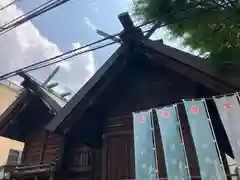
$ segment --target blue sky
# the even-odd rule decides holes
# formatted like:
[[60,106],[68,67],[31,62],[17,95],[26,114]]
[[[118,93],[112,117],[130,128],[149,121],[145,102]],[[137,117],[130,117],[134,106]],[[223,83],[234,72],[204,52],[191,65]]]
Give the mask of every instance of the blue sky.
[[[87,44],[103,38],[96,33],[96,29],[102,30],[108,33],[113,34],[120,32],[122,28],[117,16],[121,13],[129,10],[130,14],[132,9],[131,0],[71,0],[71,1],[40,16],[22,25],[10,32],[0,37],[0,52],[1,56],[0,63],[1,63],[0,70],[1,75],[8,72],[57,55],[67,51]],[[110,56],[116,50],[119,45],[114,45],[92,52],[86,53],[61,64],[60,70],[53,80],[59,82],[60,86],[54,90],[61,92],[64,91],[70,91],[76,93],[83,85]],[[0,26],[6,23],[39,5],[42,4],[48,0],[21,0],[16,4],[3,11],[0,11]],[[163,38],[164,43],[178,48],[182,48],[181,44],[179,40],[170,40],[166,30],[161,29],[155,33],[154,38],[159,39]],[[56,66],[55,65],[31,73],[36,78],[43,82]],[[0,7],[9,3],[13,0],[0,0]],[[12,81],[18,81],[16,78]]]
[[[66,51],[72,48],[72,43],[78,41],[83,45],[100,39],[101,37],[96,32],[96,28],[102,30],[111,34],[114,34],[121,31],[122,29],[121,25],[117,17],[120,13],[127,11],[131,14],[132,10],[132,5],[131,0],[72,0],[67,3],[37,18],[32,21],[34,25],[38,28],[42,35],[48,38],[48,40],[56,44],[61,51]],[[96,68],[102,65],[107,59],[116,49],[118,45],[113,45],[113,46],[94,52],[96,63]],[[46,2],[48,0],[36,0],[39,2],[28,0],[21,0],[18,5],[20,8],[26,12],[31,9],[35,7],[39,4]],[[164,32],[160,31],[157,35],[158,38],[163,38]],[[164,38],[166,42],[171,44],[168,39]]]
[[[131,10],[129,0],[71,0],[71,1],[37,18],[32,21],[34,25],[38,28],[42,35],[48,38],[48,40],[56,44],[61,51],[66,51],[72,48],[72,43],[79,42],[83,45],[97,40],[103,38],[96,34],[95,28],[103,30],[106,32],[113,34],[120,31],[122,28],[120,23],[117,17],[117,15],[127,10]],[[97,66],[100,66],[109,56],[116,48],[115,46],[100,51],[94,52],[96,60]],[[46,0],[38,0],[33,1],[29,0],[24,0],[19,2],[18,6],[26,12],[36,6],[36,1],[40,4],[46,2]]]

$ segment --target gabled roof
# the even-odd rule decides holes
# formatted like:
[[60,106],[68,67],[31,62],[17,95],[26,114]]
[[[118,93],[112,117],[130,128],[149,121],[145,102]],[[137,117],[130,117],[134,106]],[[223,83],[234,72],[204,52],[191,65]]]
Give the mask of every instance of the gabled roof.
[[[205,60],[198,57],[163,44],[161,41],[154,41],[147,39],[143,37],[139,39],[139,33],[136,39],[132,37],[130,42],[128,39],[123,39],[123,43],[120,47],[104,64],[92,77],[67,104],[46,126],[47,130],[52,131],[59,131],[62,133],[62,128],[60,128],[66,121],[70,121],[76,111],[78,117],[91,106],[94,97],[91,97],[91,90],[97,87],[98,83],[104,83],[105,79],[104,76],[110,76],[114,77],[114,75],[109,73],[114,66],[119,62],[124,61],[123,58],[127,53],[128,57],[133,51],[133,47],[138,48],[137,53],[145,54],[151,59],[156,62],[193,79],[198,82],[207,86],[219,93],[234,92],[240,90],[240,83],[232,80],[229,78],[220,76],[214,72],[213,68],[209,66]],[[64,127],[63,129],[67,129],[69,127]],[[131,61],[131,58],[127,59]]]
[[[26,133],[22,126],[20,121],[25,120],[23,121],[28,124],[24,125],[26,126],[32,123],[39,124],[37,125],[48,123],[54,115],[56,115],[63,105],[63,100],[57,97],[51,98],[55,95],[48,91],[38,83],[32,79],[29,75],[22,73],[19,75],[25,79],[22,83],[23,88],[21,90],[17,98],[7,109],[0,117],[0,136],[2,136],[17,140],[23,140]],[[44,117],[47,113],[49,118]],[[36,122],[40,120],[41,122]]]
[[80,102],[85,100],[86,98],[86,96],[89,92],[96,84],[100,82],[101,78],[108,73],[109,70],[118,59],[124,54],[127,48],[125,45],[121,45],[114,53],[103,65],[90,79],[72,98],[66,105],[66,106],[62,108],[62,110],[58,113],[57,117],[52,119],[46,127],[48,131],[55,131],[58,126],[69,116],[71,112]]
[[232,92],[240,90],[240,81],[239,76],[227,75],[228,74],[223,75],[219,74],[216,70],[207,60],[191,54],[177,49],[163,44],[161,41],[144,40],[143,43],[145,48],[149,50],[147,53],[151,57],[157,59],[159,63],[161,63],[166,66],[191,78],[195,77],[197,81],[211,88],[211,89],[215,89],[219,92],[225,93],[226,92]]
[[59,97],[55,94],[51,92],[44,87],[42,86],[37,82],[31,76],[24,73],[21,73],[20,76],[24,78],[24,82],[22,84],[25,88],[32,91],[33,92],[37,93],[41,99],[57,113],[66,103],[63,99]]

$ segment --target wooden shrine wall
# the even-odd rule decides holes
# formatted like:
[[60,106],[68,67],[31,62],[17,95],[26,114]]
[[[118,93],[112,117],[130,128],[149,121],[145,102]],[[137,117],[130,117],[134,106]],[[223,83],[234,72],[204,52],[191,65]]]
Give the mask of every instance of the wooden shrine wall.
[[[102,157],[103,163],[102,180],[106,179],[107,180],[114,179],[118,180],[123,179],[135,179],[134,160],[134,143],[133,136],[132,117],[124,117],[126,118],[121,118],[113,120],[113,119],[108,121],[106,127],[105,134],[103,138],[103,145],[102,150],[103,152]],[[188,127],[189,126],[182,121],[184,127],[183,130],[183,134],[190,167],[191,176],[199,176],[199,170],[195,151]],[[161,139],[160,133],[156,118],[154,118],[155,127],[157,127],[155,130],[158,164],[159,176],[161,178],[165,178],[167,177],[164,157]]]
[[64,179],[79,180],[77,179],[90,180],[100,180],[101,174],[101,150],[92,148],[84,145],[78,145],[76,146],[72,146],[71,150],[66,152],[65,153],[65,158],[64,160],[65,166],[63,169],[65,170]]
[[[197,83],[163,67],[157,67],[148,63],[144,64],[142,61],[142,65],[134,66],[134,73],[131,71],[126,71],[124,75],[119,76],[110,84],[111,88],[107,88],[97,100],[97,104],[93,105],[89,112],[82,116],[79,122],[85,122],[86,129],[93,134],[100,128],[102,132],[101,156],[102,163],[100,168],[99,161],[94,161],[93,164],[101,169],[101,173],[95,169],[93,171],[94,180],[121,180],[134,179],[135,174],[134,159],[133,134],[132,112],[168,105],[178,102],[185,98],[187,99],[192,98],[209,96],[212,93]],[[183,113],[181,119],[183,126],[183,133],[186,149],[188,156],[191,174],[193,176],[199,176],[199,170],[195,151],[186,119]],[[156,142],[158,158],[159,177],[166,178],[166,172],[165,163],[158,124],[155,118],[156,130]],[[79,129],[84,125],[79,126],[76,125],[74,131],[83,131]],[[96,135],[96,140],[100,135]],[[76,153],[68,153],[72,155]],[[90,178],[86,178],[86,180],[90,180]]]
[[64,141],[63,137],[57,134],[52,133],[44,131],[40,131],[36,132],[31,132],[26,140],[22,159],[22,164],[38,165],[39,164],[47,164],[56,163],[61,157],[61,153],[63,149],[64,145]]
[[113,122],[110,119],[106,124],[106,128],[105,133],[103,137],[102,156],[103,166],[102,173],[102,179],[107,179],[105,180],[114,179],[133,179],[134,177],[134,166],[133,137],[131,131],[132,124],[128,122],[129,118],[120,118]]
[[[132,84],[124,89],[119,90],[120,98],[119,100],[115,100],[111,107],[108,107],[108,114],[105,120],[105,125],[104,129],[102,150],[103,162],[102,180],[107,180],[134,179],[134,158],[133,135],[132,112],[148,109],[160,106],[169,105],[179,101],[184,98],[192,98],[197,96],[197,87],[195,83],[190,80],[179,75],[171,71],[164,69],[158,69],[150,68],[148,72],[145,67],[145,71],[140,74],[137,79],[133,79]],[[184,138],[186,142],[187,152],[190,159],[189,161],[191,173],[192,176],[198,176],[199,173],[196,156],[191,137],[188,130],[186,122],[182,122],[184,125]],[[157,128],[155,132],[156,136],[156,142],[158,158],[158,166],[160,178],[166,178],[165,164],[159,129],[155,118],[155,123]],[[130,76],[126,77],[130,79]]]

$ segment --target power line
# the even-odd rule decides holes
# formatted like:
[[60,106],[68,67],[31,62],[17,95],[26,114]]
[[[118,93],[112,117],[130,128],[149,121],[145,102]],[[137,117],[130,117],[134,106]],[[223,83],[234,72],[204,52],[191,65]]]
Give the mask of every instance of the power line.
[[[1,76],[0,77],[0,81],[7,79],[14,76],[18,75],[19,72],[25,71],[27,72],[42,68],[59,62],[69,59],[80,54],[82,54],[86,52],[88,52],[91,50],[85,51],[83,51],[79,53],[77,53],[73,55],[62,59],[57,61],[52,62],[49,61],[52,61],[70,54],[83,49],[90,47],[90,46],[98,44],[104,41],[108,40],[121,34],[122,33],[118,33],[116,34],[102,39],[89,44],[81,47],[64,53],[48,59],[33,64],[17,70],[5,74]],[[164,27],[168,25],[180,22],[187,19],[191,18],[193,17],[182,17],[175,21],[167,24],[161,24],[159,27],[159,28]],[[148,21],[150,22],[145,22],[145,23],[138,26],[136,27],[139,28],[145,26],[154,22],[155,21]],[[146,31],[145,32],[151,31],[151,29]],[[46,63],[49,62],[51,63],[45,64],[43,63]],[[111,43],[114,44],[115,42]],[[92,49],[95,50],[95,48]],[[131,33],[133,32],[128,32]],[[205,11],[204,13],[206,13]],[[102,46],[101,48],[103,48]]]
[[[25,67],[23,68],[18,69],[18,70],[7,73],[1,76],[0,77],[0,81],[4,79],[6,79],[10,77],[14,76],[18,73],[22,71],[28,70],[28,69],[33,67],[37,65],[40,65],[47,62],[60,58],[66,56],[70,54],[78,51],[89,47],[100,43],[105,41],[109,39],[109,36],[108,38],[104,38],[100,40],[93,42],[79,48],[74,49],[66,52],[62,54],[55,56],[39,62],[33,64]],[[114,37],[119,34],[119,33],[115,35],[112,36]]]
[[[43,61],[38,62],[20,69],[5,74],[1,76],[0,77],[0,81],[17,75],[19,72],[26,71],[26,72],[38,69],[54,64],[71,58],[80,54],[82,54],[86,52],[88,52],[91,50],[85,51],[83,51],[79,53],[75,53],[75,54],[57,61],[52,62],[49,61],[52,61],[70,54],[83,49],[102,42],[117,36],[121,34],[119,33],[116,34],[111,36],[94,42],[79,48],[69,51],[51,58],[47,59]],[[166,24],[161,24],[159,27],[159,28],[182,21],[186,19],[193,18],[191,17],[183,17],[174,22]],[[155,21],[149,21],[151,22],[147,22],[136,27],[138,28],[152,23]],[[97,49],[105,47],[105,44],[104,46],[98,47],[97,48]],[[46,63],[49,62],[51,63],[45,64],[43,63]],[[91,49],[94,50],[96,50],[96,48]],[[113,45],[116,42],[112,43]],[[206,13],[206,12],[207,11],[203,12]],[[111,43],[109,44],[110,46],[111,44]],[[175,11],[174,14],[176,13]],[[152,30],[147,30],[150,31]]]
[[[117,43],[119,42],[114,42],[116,41],[112,42],[102,45],[99,46],[94,48],[88,49],[84,51],[78,52],[72,55],[71,55],[68,57],[52,62],[51,63],[36,67],[33,67],[32,69],[25,71],[27,72],[36,70],[42,68],[58,63],[72,58],[79,55],[89,52],[97,50]],[[147,31],[143,31],[146,32],[151,31],[149,30],[145,30]],[[0,82],[1,80],[1,75],[0,77]]]
[[28,12],[21,15],[13,19],[2,26],[3,27],[7,27],[5,26],[12,25],[10,24],[22,18],[26,17],[26,15],[28,15],[41,8],[47,5],[51,2],[55,0],[50,0],[40,5],[29,11]]
[[[0,27],[0,35],[2,35],[8,32],[26,22],[42,14],[67,2],[71,0],[49,0],[43,4],[24,14],[14,19]],[[209,1],[207,0],[205,0],[201,2],[196,3],[198,4],[191,4],[195,6],[195,7],[203,5]],[[186,10],[190,10],[191,7],[187,7],[187,9],[179,9],[175,12],[172,13],[172,15],[174,15],[181,11]],[[215,8],[218,8],[218,5],[216,5]],[[14,0],[17,1],[21,1],[19,0]],[[236,1],[238,0],[234,0]],[[45,6],[47,7],[44,7]],[[40,9],[41,8],[43,9]],[[34,12],[35,11],[37,12]],[[26,16],[27,15],[29,16]],[[20,21],[17,21],[18,20]]]
[[[8,32],[26,22],[40,15],[65,3],[71,0],[48,0],[48,1],[40,5],[24,14],[21,15],[13,19],[0,27],[0,35],[2,35]],[[17,1],[22,1],[20,0],[15,0],[15,1],[9,4],[8,6],[12,5],[13,3]]]
[[[52,62],[50,62],[59,58],[63,57],[78,51],[89,47],[100,43],[110,39],[113,37],[115,37],[121,34],[122,33],[118,33],[110,36],[88,44],[79,48],[74,49],[59,55],[47,59],[33,64],[19,69],[5,74],[1,76],[0,77],[0,81],[10,78],[14,76],[18,75],[18,73],[23,72],[21,71],[27,72],[42,68],[47,66],[61,62],[76,56],[90,51],[99,49],[113,44],[117,42],[112,42],[108,44],[103,45],[99,47],[97,47],[87,50],[76,53],[60,60],[59,60]],[[152,22],[147,22],[136,27],[138,27],[138,28],[146,25]],[[43,63],[46,63],[49,62],[51,63],[45,64]],[[149,30],[145,31],[143,32],[148,32]],[[129,34],[133,33],[131,32],[127,33]]]
[[[17,17],[0,27],[0,35],[2,35],[14,29],[24,23],[46,12],[63,4],[71,0],[48,0],[48,1],[37,7],[31,10],[24,14]],[[200,4],[204,3],[202,2],[198,3]],[[19,0],[14,0],[17,1],[21,1]]]
[[[19,69],[5,74],[1,76],[0,77],[0,81],[7,79],[14,76],[18,75],[18,73],[23,72],[21,71],[27,72],[38,69],[54,64],[71,58],[80,54],[82,54],[86,52],[89,52],[90,50],[83,51],[79,53],[75,53],[74,55],[67,57],[57,61],[51,62],[51,61],[55,60],[62,57],[66,56],[70,54],[78,51],[100,43],[110,39],[117,36],[121,34],[122,33],[118,33],[113,35],[99,40],[81,47],[76,49],[71,50],[62,54],[47,59],[33,64]],[[151,23],[153,22],[151,21],[149,22],[147,22],[136,27],[138,28],[142,27]],[[169,25],[167,24],[163,24],[159,27],[163,27]],[[127,34],[131,34],[133,32],[130,32]],[[46,63],[49,62],[51,63],[45,64],[43,63]],[[148,30],[144,32],[147,32],[151,30]],[[113,44],[117,42],[112,42],[112,44]],[[106,46],[101,47],[102,48]],[[94,48],[93,48],[94,50],[96,49]]]
[[[103,45],[100,45],[100,46],[85,50],[85,51],[78,52],[73,54],[74,55],[71,55],[68,57],[52,62],[38,67],[34,67],[31,69],[24,72],[27,72],[32,71],[42,68],[58,63],[72,58],[85,53],[101,49],[102,48],[115,44],[117,43],[115,42],[111,42]],[[1,78],[0,76],[0,80],[1,82]]]
[[[14,19],[0,27],[0,35],[2,35],[16,28],[22,24],[44,13],[65,3],[71,0],[48,0],[48,1],[41,5],[22,15]],[[195,6],[201,5],[209,1],[205,0],[196,4],[192,4]],[[189,10],[189,6],[188,9],[178,9],[177,12],[179,12],[185,10]],[[171,14],[173,15],[177,13],[175,12]],[[16,1],[18,0],[14,0]]]
[[11,2],[10,3],[0,8],[0,12],[1,11],[11,6],[17,2],[22,0],[15,0]]
[[[58,63],[72,58],[81,54],[83,54],[92,51],[100,49],[111,45],[116,43],[117,42],[113,42],[109,43],[95,47],[91,48],[92,49],[87,49],[83,51],[77,52],[75,51],[78,51],[86,48],[90,46],[84,46],[80,48],[76,49],[73,50],[63,54],[45,60],[31,65],[6,74],[0,76],[0,81],[10,78],[14,76],[18,75],[18,73],[23,72],[28,72],[36,70],[42,68]],[[70,54],[70,52],[76,52],[76,53],[73,54],[66,57],[63,56]],[[65,57],[58,60],[55,59],[62,58],[60,57]],[[44,64],[42,63],[47,62],[49,63]],[[57,61],[53,61],[52,63],[52,60],[55,60]]]
[[[75,52],[89,47],[111,39],[112,38],[120,35],[122,33],[117,33],[115,34],[110,36],[99,40],[88,44],[79,48],[74,49],[66,52],[62,54],[55,56],[39,62],[33,64],[19,69],[5,74],[1,76],[0,77],[0,81],[15,76],[20,72],[24,71],[28,71],[28,69],[38,65],[40,65],[47,62],[60,58]],[[149,24],[153,22],[147,22],[138,26],[136,27],[139,28]],[[77,53],[77,55],[81,54],[83,53]],[[127,33],[129,34],[133,33],[131,32]],[[46,66],[44,65],[43,65],[44,67]],[[146,30],[145,32],[147,32]],[[69,59],[68,57],[67,59]],[[64,59],[65,61],[65,58]]]
[[0,27],[0,35],[2,35],[8,32],[26,22],[46,12],[50,11],[50,10],[55,8],[71,0],[48,0],[48,1],[41,5],[18,17],[14,19]]

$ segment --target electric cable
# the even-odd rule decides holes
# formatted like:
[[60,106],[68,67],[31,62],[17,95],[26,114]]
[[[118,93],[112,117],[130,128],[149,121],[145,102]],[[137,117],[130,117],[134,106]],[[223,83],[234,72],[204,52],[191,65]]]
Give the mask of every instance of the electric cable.
[[6,26],[10,25],[14,22],[22,18],[27,17],[27,15],[28,15],[41,8],[48,5],[49,4],[54,1],[56,0],[48,0],[48,1],[42,4],[27,12],[15,18],[3,25],[2,24],[2,28]]
[[[71,53],[73,53],[82,49],[87,48],[90,46],[95,45],[104,41],[108,40],[121,34],[122,33],[118,33],[116,34],[111,36],[94,42],[79,48],[66,52],[60,55],[55,56],[55,57],[50,58],[43,61],[38,62],[31,65],[27,66],[23,68],[18,69],[18,70],[7,73],[1,76],[0,77],[0,81],[17,75],[19,72],[26,71],[30,71],[32,70],[28,68],[34,68],[34,70],[42,68],[53,64],[58,62],[58,61],[52,62],[48,64],[42,65],[42,66],[40,65],[46,62],[49,62],[53,60],[57,59],[70,54]],[[146,22],[136,27],[139,28],[146,25],[153,23],[155,21],[148,21],[150,22]],[[176,22],[171,22],[173,23],[164,24],[160,25],[159,28],[162,27],[175,23],[178,23]],[[187,19],[192,17],[183,17],[179,19],[178,22]],[[72,57],[67,57],[61,60],[60,61],[67,60],[65,59],[69,59]],[[83,52],[81,53],[77,53],[77,55],[85,53]],[[34,67],[38,65],[40,66],[35,68]]]
[[0,12],[1,11],[11,6],[17,2],[22,0],[15,0],[11,2],[10,3],[0,8]]
[[14,29],[24,23],[36,17],[53,9],[71,0],[48,0],[48,1],[41,5],[31,10],[26,13],[21,15],[5,24],[0,27],[0,35],[2,35]]
[[[52,61],[70,54],[83,49],[86,48],[90,47],[90,46],[98,44],[104,41],[109,40],[113,37],[119,36],[122,33],[118,33],[113,35],[99,40],[81,47],[79,48],[74,49],[59,55],[53,57],[33,64],[19,69],[5,74],[0,76],[0,81],[7,79],[14,76],[18,75],[18,73],[23,71],[26,72],[32,71],[32,69],[29,70],[29,68],[33,68],[34,70],[38,69],[54,64],[71,58],[72,57],[68,58],[68,57],[62,59],[62,60],[52,62],[49,61]],[[171,23],[165,24],[161,24],[159,27],[159,28],[164,27],[168,25],[183,21],[184,20],[192,17],[181,17],[183,18],[179,18],[178,20]],[[139,28],[147,25],[153,23],[153,21],[149,21],[137,26],[136,28]],[[50,62],[49,64],[44,64],[42,63],[47,63],[45,62]],[[85,53],[84,52],[82,53],[77,53],[77,55],[81,54]],[[39,66],[35,68],[34,68],[35,66]],[[128,32],[131,33],[133,32]],[[150,31],[149,29],[148,31]],[[145,32],[147,32],[146,30]],[[41,65],[42,64],[44,65]]]
[[[48,1],[39,6],[20,16],[12,20],[0,27],[0,35],[2,35],[14,29],[24,23],[46,12],[63,4],[71,0],[48,0]],[[173,15],[180,12],[181,11],[189,10],[190,7],[188,5],[187,10],[186,8],[178,9],[175,13],[174,11],[172,15]],[[207,0],[205,0],[201,2],[196,3],[198,4],[193,4],[195,8],[196,6],[202,5],[207,2],[209,1]],[[216,6],[214,7],[219,7],[217,6]]]
[[[80,50],[91,47],[92,46],[98,44],[107,40],[111,40],[112,37],[115,37],[121,34],[122,33],[117,33],[117,34],[104,38],[94,42],[88,44],[79,48],[74,49],[66,52],[62,54],[55,56],[39,62],[33,64],[19,69],[5,74],[0,76],[0,81],[10,78],[14,76],[18,75],[18,73],[23,72],[21,71],[27,72],[38,69],[54,64],[61,62],[81,54],[91,51],[91,50],[82,51],[74,54],[75,55],[69,55]],[[136,27],[141,27],[147,25],[145,24],[149,24],[149,22],[138,26]],[[53,60],[63,57],[65,58],[56,61]],[[92,48],[92,50],[100,49],[98,47],[96,48]],[[117,42],[112,42],[108,44],[110,45],[115,43]],[[103,47],[99,47],[101,48],[106,47],[104,44]],[[151,31],[149,30],[145,31],[143,32],[146,32]],[[70,56],[68,57],[64,57],[68,55]],[[128,34],[132,33],[133,32],[129,32]],[[50,61],[54,61],[55,62],[52,62]],[[43,63],[49,63],[45,64]]]

